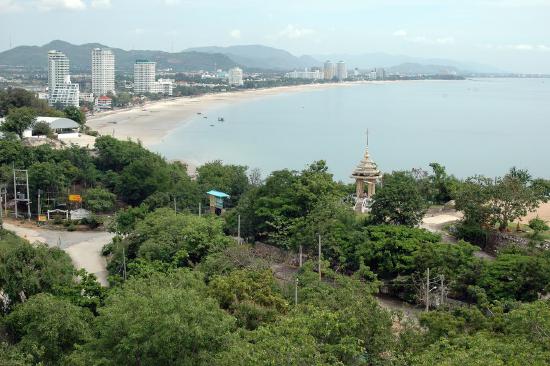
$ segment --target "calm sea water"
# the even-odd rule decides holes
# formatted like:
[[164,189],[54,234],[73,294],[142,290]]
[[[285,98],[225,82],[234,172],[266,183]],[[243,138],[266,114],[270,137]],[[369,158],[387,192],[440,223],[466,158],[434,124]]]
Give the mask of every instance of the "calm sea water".
[[[208,119],[198,116],[178,129],[161,144],[152,148],[170,159],[182,159],[199,164],[217,159],[260,169],[264,175],[274,170],[285,168],[301,169],[311,162],[322,159],[326,160],[335,178],[347,181],[351,172],[362,156],[366,142],[366,129],[370,134],[369,151],[383,172],[421,167],[427,169],[430,162],[438,162],[446,166],[449,172],[461,177],[479,174],[490,176],[502,175],[512,166],[528,169],[534,176],[550,178],[550,79],[476,79],[461,81],[413,81],[379,84],[368,84],[263,97],[205,111]],[[217,122],[222,115],[226,122]]]

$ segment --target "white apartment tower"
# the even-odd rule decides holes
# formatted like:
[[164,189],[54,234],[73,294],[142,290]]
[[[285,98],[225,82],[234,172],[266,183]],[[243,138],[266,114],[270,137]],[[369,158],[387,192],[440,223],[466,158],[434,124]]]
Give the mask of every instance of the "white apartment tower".
[[96,96],[100,96],[115,92],[115,58],[113,52],[108,49],[96,48],[92,50],[92,93]]
[[228,73],[228,81],[230,85],[241,86],[244,84],[243,81],[243,70],[237,67],[230,69]]
[[48,102],[50,106],[54,106],[59,105],[63,107],[70,106],[79,106],[79,85],[71,83],[69,71],[69,60],[66,55],[59,51],[52,50],[48,52]]
[[324,64],[324,79],[327,80],[331,80],[335,78],[336,76],[336,66],[333,62],[329,61],[326,61]]
[[136,60],[134,67],[134,93],[139,94],[150,93],[155,89],[156,63],[151,61],[143,60]]
[[346,65],[344,61],[340,61],[337,63],[336,72],[336,76],[339,81],[343,81],[343,80],[347,79],[348,75],[347,69]]

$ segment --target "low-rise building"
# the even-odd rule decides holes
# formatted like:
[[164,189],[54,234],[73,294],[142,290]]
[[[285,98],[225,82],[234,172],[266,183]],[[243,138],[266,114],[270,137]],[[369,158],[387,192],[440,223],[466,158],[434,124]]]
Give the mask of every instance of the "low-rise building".
[[307,79],[316,80],[323,79],[324,77],[324,73],[319,70],[309,71],[307,68],[303,71],[296,71],[290,72],[285,74],[285,77],[293,79]]
[[96,103],[96,107],[99,109],[112,109],[112,98],[111,98],[107,96],[101,96],[97,98]]
[[[53,133],[57,135],[58,139],[79,137],[78,128],[79,130],[80,125],[71,119],[59,117],[46,117],[40,116],[36,118],[36,123],[44,123],[48,124]],[[29,128],[23,132],[23,138],[36,138],[41,137],[33,135],[33,129]],[[5,118],[0,118],[0,125],[5,121]]]

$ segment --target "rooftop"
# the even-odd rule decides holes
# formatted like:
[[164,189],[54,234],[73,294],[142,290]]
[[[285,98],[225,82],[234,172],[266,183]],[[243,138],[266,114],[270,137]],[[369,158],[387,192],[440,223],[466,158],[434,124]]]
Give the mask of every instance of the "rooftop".
[[206,193],[209,195],[211,195],[220,198],[226,198],[230,197],[229,195],[223,192],[218,191],[214,190],[212,190]]
[[363,159],[359,163],[353,172],[351,178],[380,178],[381,174],[377,167],[376,163],[370,158],[369,152],[367,146]]

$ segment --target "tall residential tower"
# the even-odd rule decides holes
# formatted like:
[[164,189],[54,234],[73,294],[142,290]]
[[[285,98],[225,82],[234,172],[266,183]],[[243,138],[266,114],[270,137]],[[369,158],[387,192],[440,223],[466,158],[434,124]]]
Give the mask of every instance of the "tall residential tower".
[[336,76],[339,81],[343,81],[343,80],[347,79],[348,75],[347,69],[346,65],[344,61],[340,61],[337,63],[336,70]]
[[336,76],[336,66],[333,62],[329,61],[326,61],[324,64],[324,79],[327,80],[331,80],[335,78]]
[[100,96],[115,92],[115,58],[113,52],[108,49],[96,48],[92,50],[92,93],[96,96]]
[[134,67],[134,92],[137,94],[151,93],[154,88],[156,72],[156,63],[151,61],[143,60],[136,60]]
[[52,50],[48,52],[48,103],[52,106],[59,106],[63,107],[70,106],[79,106],[79,85],[71,83],[69,71],[69,60],[66,55],[59,51]]

